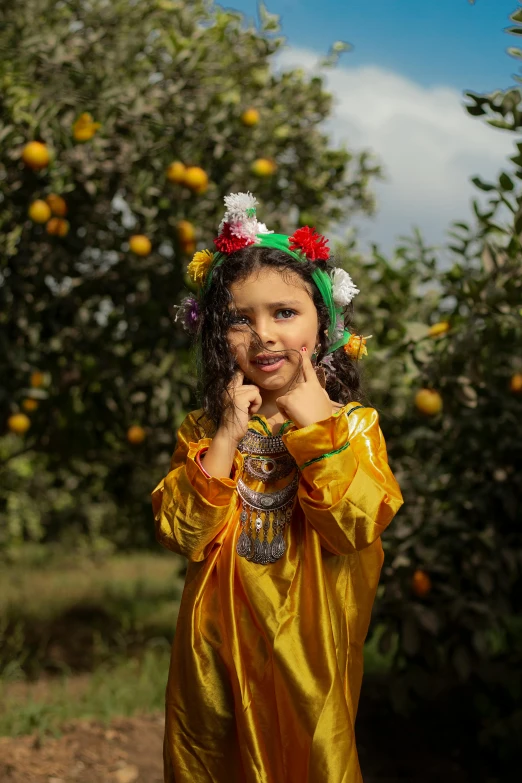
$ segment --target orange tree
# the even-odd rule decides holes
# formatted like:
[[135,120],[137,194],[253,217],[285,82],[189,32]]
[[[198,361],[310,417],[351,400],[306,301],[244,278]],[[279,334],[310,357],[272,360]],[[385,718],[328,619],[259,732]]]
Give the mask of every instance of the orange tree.
[[[385,535],[386,558],[374,626],[380,630],[380,650],[394,652],[394,673],[391,688],[395,705],[404,709],[444,691],[463,696],[452,710],[475,730],[480,741],[496,754],[511,760],[518,748],[521,727],[522,571],[522,484],[519,473],[522,462],[522,144],[518,143],[508,169],[493,183],[474,177],[475,186],[485,195],[485,203],[474,200],[472,221],[453,224],[449,249],[453,262],[444,268],[418,238],[401,246],[391,260],[385,259],[375,250],[368,261],[354,253],[345,260],[366,294],[358,316],[363,333],[373,333],[368,368],[370,401],[381,409],[390,458],[405,496],[405,504]],[[485,116],[492,125],[518,133],[522,127],[522,92],[518,88],[489,95],[468,94],[467,111],[473,116]],[[521,34],[522,11],[513,14],[514,32]]]
[[403,491],[405,504],[383,537],[386,556],[372,625],[380,650],[392,657],[392,676],[387,680],[395,709],[409,711],[429,700],[436,710],[441,698],[451,702],[451,719],[466,725],[495,756],[513,760],[520,736],[522,680],[522,626],[519,619],[522,608],[522,484],[519,477],[522,460],[522,250],[517,222],[522,211],[522,159],[514,156],[515,170],[501,173],[496,183],[475,182],[491,196],[486,208],[474,203],[474,224],[455,224],[450,249],[454,262],[449,268],[440,265],[437,252],[424,246],[419,236],[404,242],[389,260],[375,249],[369,258],[339,249],[339,256],[363,293],[357,308],[357,325],[364,335],[372,334],[365,363],[366,402],[378,408],[392,466]]
[[[270,59],[281,45],[276,18],[262,9],[259,29],[245,26],[242,16],[201,0],[134,2],[23,0],[0,7],[0,255],[1,469],[0,518],[4,545],[30,538],[46,541],[62,537],[135,546],[151,537],[149,492],[168,466],[175,428],[195,398],[187,340],[173,329],[168,308],[182,296],[186,265],[195,249],[210,244],[222,215],[224,194],[250,188],[262,201],[263,221],[286,232],[311,215],[319,226],[374,207],[369,185],[378,170],[369,155],[331,146],[321,126],[332,106],[320,77],[307,77],[302,71],[274,72]],[[332,63],[342,46],[336,45],[329,58]]]

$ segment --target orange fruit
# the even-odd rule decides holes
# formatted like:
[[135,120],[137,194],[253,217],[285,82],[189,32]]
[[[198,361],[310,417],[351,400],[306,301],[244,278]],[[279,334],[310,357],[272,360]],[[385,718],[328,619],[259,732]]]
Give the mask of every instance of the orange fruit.
[[428,574],[421,569],[416,569],[412,577],[411,586],[414,593],[419,597],[423,597],[429,593],[432,588],[432,583]]
[[46,228],[47,233],[54,236],[58,236],[62,237],[66,236],[69,230],[69,225],[68,221],[61,218],[56,217],[52,217],[48,222]]
[[86,112],[80,115],[73,125],[73,136],[76,141],[88,141],[96,134],[97,130],[101,127],[101,123],[93,121],[93,117],[90,113]]
[[428,334],[431,337],[435,337],[446,334],[451,328],[450,323],[446,321],[442,321],[430,326]]
[[50,208],[53,214],[59,217],[65,217],[67,213],[67,205],[64,199],[60,196],[52,193],[47,196],[45,200]]
[[51,216],[51,210],[48,204],[43,200],[38,199],[32,202],[28,210],[28,214],[32,221],[39,223],[46,223]]
[[130,237],[129,244],[130,250],[136,254],[136,255],[145,257],[149,255],[151,251],[152,247],[151,243],[148,237],[144,235],[134,235]]
[[431,389],[423,388],[416,393],[415,398],[415,404],[418,410],[423,414],[433,416],[442,411],[443,403],[441,395],[436,391]]
[[50,162],[50,155],[47,147],[44,143],[33,141],[26,144],[22,152],[22,159],[27,166],[36,171],[37,170],[45,168]]
[[268,177],[272,175],[275,171],[277,167],[274,161],[264,158],[259,158],[254,161],[251,167],[252,172],[257,176],[262,177]]
[[181,242],[181,248],[183,253],[187,255],[192,255],[195,253],[196,247],[196,242],[193,240],[187,240],[189,241],[185,241]]
[[243,112],[241,116],[241,122],[246,126],[253,126],[259,123],[260,118],[260,114],[258,110],[252,107]]
[[182,162],[178,161],[173,161],[168,167],[166,171],[166,175],[168,180],[175,183],[182,183],[185,181],[186,167]]
[[128,429],[127,434],[127,440],[132,444],[140,444],[145,439],[146,435],[145,430],[141,426],[137,425],[133,425]]
[[203,194],[208,188],[208,175],[202,168],[195,166],[186,168],[184,179],[184,184],[196,194]]
[[181,220],[177,225],[177,235],[181,242],[188,242],[194,240],[196,234],[194,225],[190,222],[186,220]]
[[8,419],[8,428],[13,432],[21,435],[25,433],[29,428],[31,423],[29,417],[22,413],[20,413],[11,415]]
[[31,412],[37,409],[39,404],[37,400],[33,398],[27,398],[22,401],[22,406],[26,411]]
[[73,136],[76,141],[83,142],[88,141],[94,137],[96,130],[92,124],[88,126],[83,126],[73,129]]
[[510,391],[515,394],[519,394],[522,393],[522,373],[516,373],[511,377],[509,387],[510,385]]
[[38,371],[34,371],[30,377],[30,385],[33,387],[39,387],[43,385],[45,378],[43,373]]

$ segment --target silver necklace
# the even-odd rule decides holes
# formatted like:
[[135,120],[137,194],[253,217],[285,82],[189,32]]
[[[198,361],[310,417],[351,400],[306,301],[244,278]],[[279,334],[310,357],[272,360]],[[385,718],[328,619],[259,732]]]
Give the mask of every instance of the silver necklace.
[[[242,509],[240,515],[241,531],[236,548],[237,554],[254,563],[265,565],[277,561],[285,552],[284,528],[291,520],[293,504],[299,483],[299,476],[297,472],[287,486],[271,492],[259,492],[248,487],[240,477],[238,481],[238,490],[242,503]],[[244,462],[246,471],[249,475],[262,480],[269,484],[287,475],[298,467],[288,452],[280,436],[266,436],[249,429],[237,448],[245,455]],[[270,526],[272,530],[272,540],[268,540]]]

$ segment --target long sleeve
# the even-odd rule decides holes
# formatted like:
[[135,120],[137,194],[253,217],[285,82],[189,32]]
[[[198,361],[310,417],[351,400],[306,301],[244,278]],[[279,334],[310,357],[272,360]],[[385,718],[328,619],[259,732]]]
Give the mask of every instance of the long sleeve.
[[226,532],[227,523],[235,510],[234,494],[242,467],[242,455],[236,450],[234,461],[233,478],[207,477],[196,461],[196,455],[211,444],[211,438],[198,438],[198,427],[193,414],[189,414],[179,429],[176,449],[171,460],[171,470],[159,483],[151,494],[157,539],[163,546],[185,556],[192,561],[204,560],[214,546],[219,546]]
[[[373,408],[354,405],[350,411],[343,410],[322,421],[283,435],[285,445],[296,461],[301,471],[298,498],[306,518],[319,534],[324,548],[335,554],[346,554],[366,548],[381,535],[403,503],[402,494],[388,464],[386,446],[379,424],[378,412]],[[357,420],[349,419],[349,414]]]

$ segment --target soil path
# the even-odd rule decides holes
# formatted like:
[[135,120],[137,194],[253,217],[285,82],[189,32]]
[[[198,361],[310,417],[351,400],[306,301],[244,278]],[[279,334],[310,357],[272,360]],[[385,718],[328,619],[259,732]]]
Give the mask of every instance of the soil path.
[[[0,783],[163,783],[162,760],[163,715],[114,719],[108,727],[99,721],[74,720],[63,727],[62,736],[40,738],[36,735],[14,738],[0,737]],[[393,724],[374,715],[370,726],[361,725],[358,734],[358,747],[365,783],[467,783],[478,783],[480,776],[470,776],[464,771],[463,764],[448,756],[447,749],[430,747],[412,725],[402,725],[400,718]]]
[[75,721],[63,727],[63,733],[59,738],[47,737],[41,740],[35,735],[16,738],[0,737],[0,783],[163,783],[162,760],[163,715],[114,719],[108,727],[97,721]]

